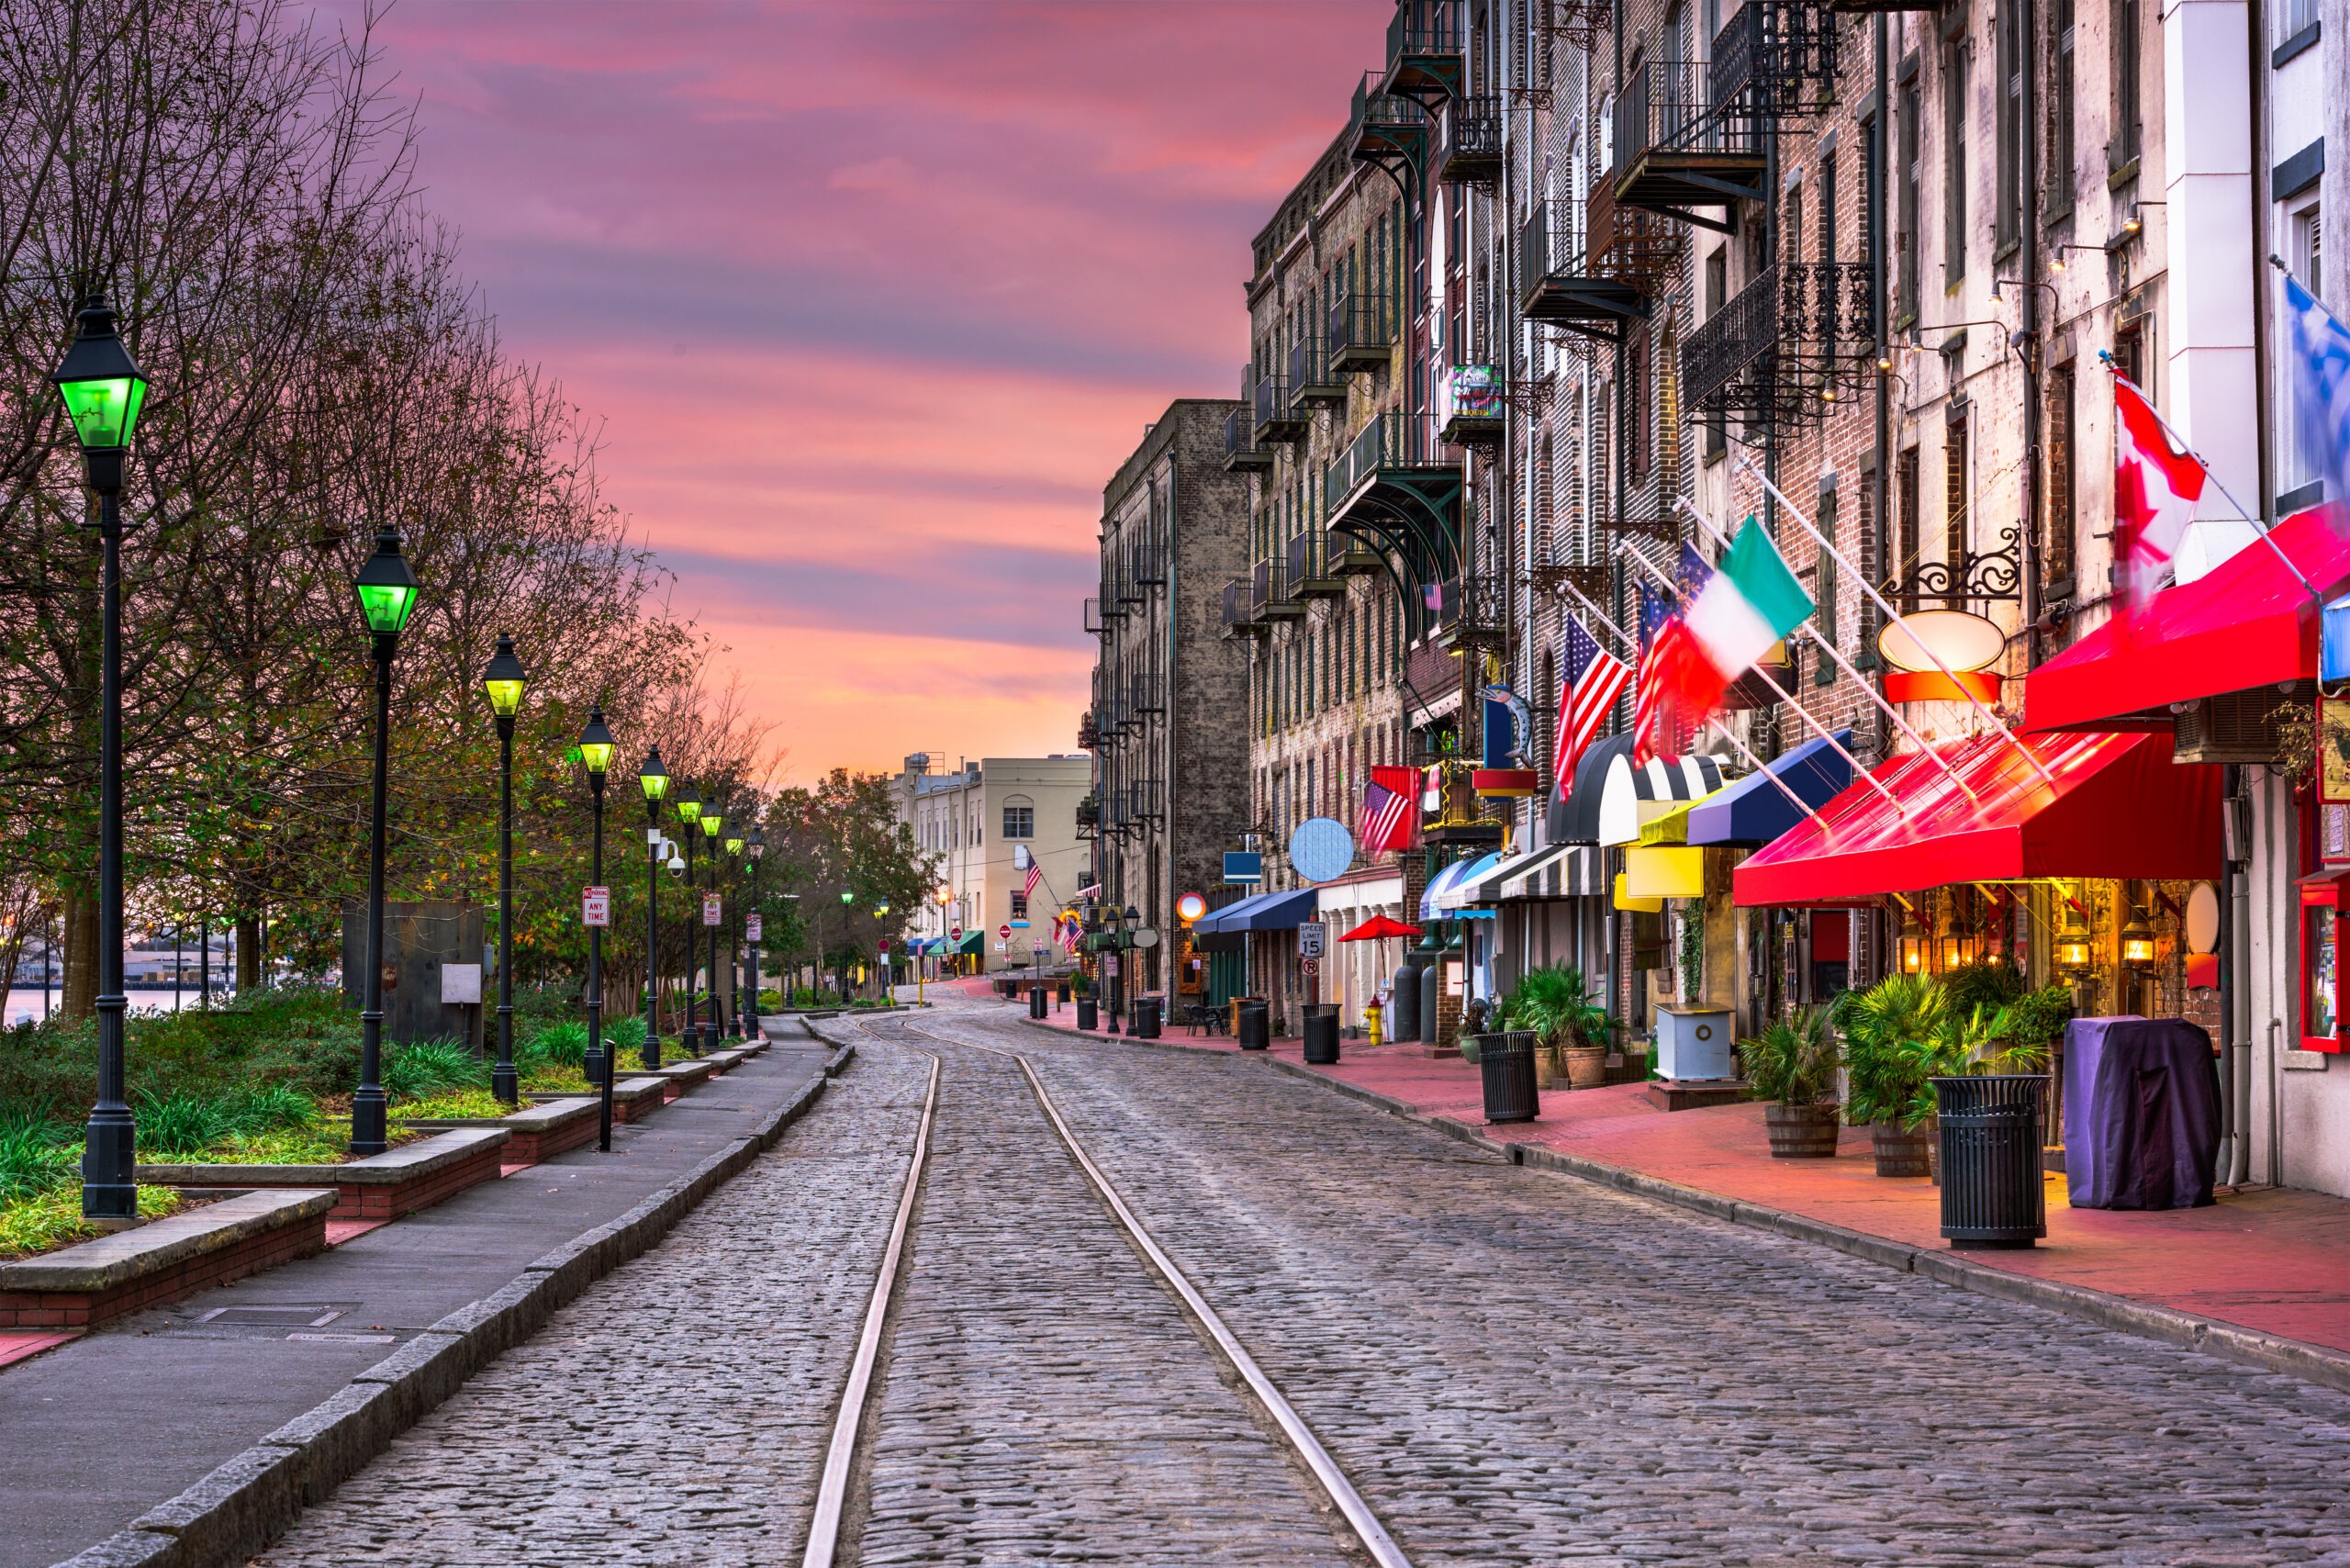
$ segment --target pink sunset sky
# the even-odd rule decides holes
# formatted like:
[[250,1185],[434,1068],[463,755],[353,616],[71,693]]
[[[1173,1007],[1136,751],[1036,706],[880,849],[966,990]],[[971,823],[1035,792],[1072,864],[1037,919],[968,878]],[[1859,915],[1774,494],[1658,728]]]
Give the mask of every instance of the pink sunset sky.
[[562,0],[400,0],[377,25],[383,71],[419,109],[427,205],[463,230],[464,260],[515,354],[543,365],[605,429],[600,465],[609,496],[676,574],[675,603],[711,633],[788,748],[788,782],[837,765],[891,769],[912,749],[973,756],[1073,751],[1092,656],[1080,603],[1093,589],[1102,487],[1172,397],[1234,395],[1247,348],[1248,241],[1343,122],[1355,80],[1380,54],[1390,8],[1379,0],[1124,0],[1086,4],[707,4]]

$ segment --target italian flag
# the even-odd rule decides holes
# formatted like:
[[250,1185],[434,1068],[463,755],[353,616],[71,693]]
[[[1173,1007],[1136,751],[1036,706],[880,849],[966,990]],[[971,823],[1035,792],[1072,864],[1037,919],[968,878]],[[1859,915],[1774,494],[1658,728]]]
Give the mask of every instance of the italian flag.
[[1689,599],[1680,621],[1651,652],[1658,660],[1662,703],[1682,734],[1692,734],[1718,708],[1724,690],[1813,612],[1814,603],[1783,561],[1764,529],[1750,515],[1723,558]]

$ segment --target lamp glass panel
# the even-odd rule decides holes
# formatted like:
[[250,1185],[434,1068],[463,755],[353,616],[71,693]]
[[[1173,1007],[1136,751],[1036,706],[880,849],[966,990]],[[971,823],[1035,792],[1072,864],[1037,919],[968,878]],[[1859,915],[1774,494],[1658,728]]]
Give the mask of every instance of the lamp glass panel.
[[110,376],[60,384],[60,390],[81,443],[85,449],[99,450],[129,447],[142,403],[147,383],[138,376]]
[[485,679],[484,685],[495,713],[502,717],[512,717],[519,711],[526,682],[517,679]]
[[377,633],[397,633],[402,630],[413,609],[417,591],[412,584],[367,584],[362,583],[356,587],[364,614],[371,629]]
[[579,745],[583,760],[590,772],[599,774],[607,773],[615,745],[612,742],[583,742]]
[[722,815],[714,811],[702,813],[698,819],[706,835],[714,838],[719,834],[723,822]]
[[676,810],[681,820],[688,823],[694,823],[699,816],[700,808],[697,801],[690,799],[684,799],[677,802]]
[[669,779],[666,773],[640,774],[640,781],[645,799],[649,801],[658,801],[665,796]]

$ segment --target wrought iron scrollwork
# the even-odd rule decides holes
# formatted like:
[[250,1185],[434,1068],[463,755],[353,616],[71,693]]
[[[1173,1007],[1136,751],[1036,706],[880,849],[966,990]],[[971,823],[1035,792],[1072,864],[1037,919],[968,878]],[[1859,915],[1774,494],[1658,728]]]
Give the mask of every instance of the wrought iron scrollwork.
[[2020,600],[2021,562],[2020,527],[2010,526],[2000,532],[2001,548],[1996,552],[1968,555],[1954,574],[1948,562],[1919,562],[1907,579],[1888,586],[1886,597],[1905,604],[1932,600],[1954,601],[2016,602]]

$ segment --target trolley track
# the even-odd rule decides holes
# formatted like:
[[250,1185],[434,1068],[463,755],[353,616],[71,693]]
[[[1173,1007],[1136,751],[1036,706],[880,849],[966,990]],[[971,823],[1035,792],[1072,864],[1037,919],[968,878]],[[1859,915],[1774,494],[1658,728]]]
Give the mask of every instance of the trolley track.
[[[1240,1394],[1231,1425],[1248,1428],[1246,1438],[1285,1451],[1295,1469],[1301,1500],[1315,1505],[1340,1557],[1386,1568],[1411,1568],[1410,1560],[1324,1444],[1227,1323],[1157,1241],[1080,1140],[1028,1059],[1017,1051],[934,1032],[905,1019],[856,1021],[877,1041],[900,1045],[932,1059],[930,1090],[907,1179],[834,1425],[802,1568],[828,1568],[858,1556],[858,1515],[851,1487],[873,1484],[876,1439],[891,1380],[887,1370],[907,1298],[909,1276],[925,1252],[918,1234],[926,1181],[946,1180],[934,1152],[934,1126],[944,1103],[942,1054],[912,1041],[1001,1061],[1018,1069],[1019,1081],[1117,1238],[1176,1308],[1192,1341],[1206,1350],[1218,1383]],[[1181,1396],[1161,1391],[1169,1417],[1196,1428],[1202,1413],[1171,1408]],[[1029,1239],[1037,1249],[1055,1249],[1056,1237],[1037,1234]],[[968,1430],[959,1433],[962,1448],[992,1435]]]

